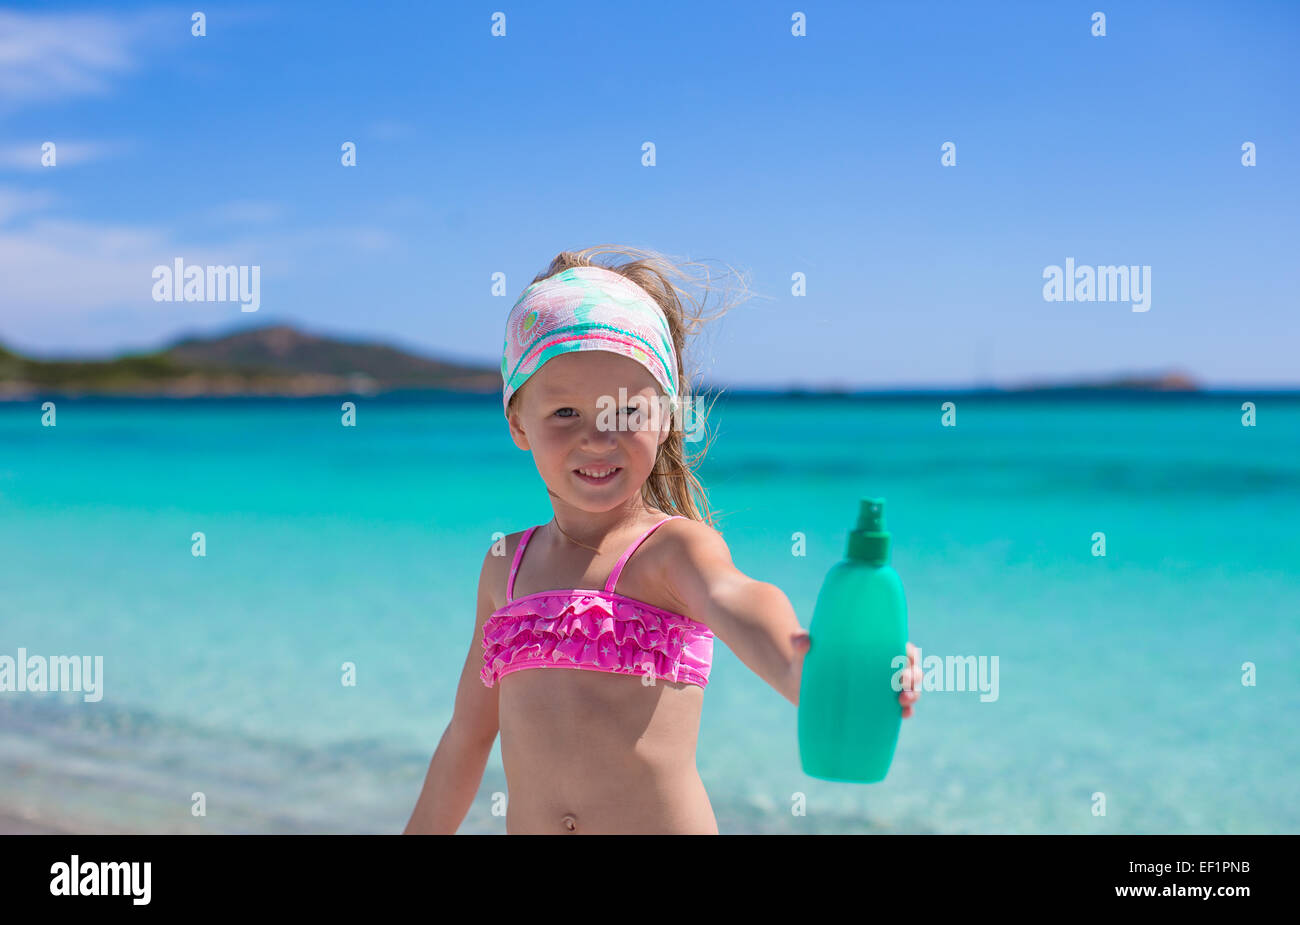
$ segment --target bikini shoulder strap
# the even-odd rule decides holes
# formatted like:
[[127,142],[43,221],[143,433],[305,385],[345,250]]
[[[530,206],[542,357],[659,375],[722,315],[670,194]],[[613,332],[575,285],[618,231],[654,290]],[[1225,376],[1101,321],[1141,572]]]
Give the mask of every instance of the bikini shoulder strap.
[[683,515],[672,515],[653,525],[627,548],[615,565],[604,587],[605,592],[613,592],[617,582],[628,560],[636,550],[656,529],[672,519],[679,519]]
[[522,537],[516,549],[508,579],[507,588],[507,605],[513,600],[513,590],[516,576],[525,548],[534,532],[539,527],[533,526],[528,529]]

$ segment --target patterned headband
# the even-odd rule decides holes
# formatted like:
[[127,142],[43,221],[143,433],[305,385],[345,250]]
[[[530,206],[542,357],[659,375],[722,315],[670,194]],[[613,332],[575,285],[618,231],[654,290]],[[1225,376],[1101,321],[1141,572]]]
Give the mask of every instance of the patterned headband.
[[548,360],[563,353],[592,350],[610,351],[633,359],[647,368],[670,398],[677,396],[675,351],[668,323],[660,307],[643,288],[620,274],[599,266],[573,267],[529,286],[514,305],[507,321],[502,364],[503,404],[508,406],[511,395]]

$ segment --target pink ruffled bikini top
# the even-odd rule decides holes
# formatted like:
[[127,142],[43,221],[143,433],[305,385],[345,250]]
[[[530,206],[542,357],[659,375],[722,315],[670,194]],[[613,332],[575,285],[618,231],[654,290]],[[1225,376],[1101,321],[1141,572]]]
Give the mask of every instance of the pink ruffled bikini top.
[[514,600],[513,587],[525,547],[538,526],[527,529],[516,550],[507,584],[507,603],[485,621],[483,631],[484,664],[479,677],[488,688],[510,672],[532,668],[561,667],[643,676],[651,674],[660,679],[706,687],[711,666],[714,635],[707,626],[680,615],[614,592],[614,587],[629,557],[654,530],[679,514],[651,526],[619,558],[602,590],[569,589],[540,591]]

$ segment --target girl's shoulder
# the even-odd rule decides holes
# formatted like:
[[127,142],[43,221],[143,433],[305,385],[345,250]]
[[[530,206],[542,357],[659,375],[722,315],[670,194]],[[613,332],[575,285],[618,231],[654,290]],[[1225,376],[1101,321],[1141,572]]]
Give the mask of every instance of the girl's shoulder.
[[513,557],[524,537],[531,528],[527,528],[510,534],[493,535],[491,542],[485,553],[484,562],[485,570],[504,561],[508,570]]
[[669,568],[689,567],[702,568],[715,561],[726,563],[731,561],[729,549],[720,532],[710,524],[684,517],[680,517],[668,521],[655,530],[655,536],[660,538],[655,547],[660,567]]
[[691,613],[687,599],[687,589],[707,584],[712,577],[735,569],[729,549],[720,532],[709,524],[687,518],[679,518],[666,522],[654,532],[660,541],[647,550],[647,560],[643,565],[669,603],[665,609],[701,620],[700,615]]
[[509,573],[512,567],[515,555],[524,536],[531,527],[516,532],[499,536],[494,536],[485,553],[480,574],[480,584],[486,591],[491,601],[494,610],[504,606]]
[[690,537],[706,535],[722,536],[711,524],[685,516],[663,513],[657,518],[664,523],[654,532],[682,537]]

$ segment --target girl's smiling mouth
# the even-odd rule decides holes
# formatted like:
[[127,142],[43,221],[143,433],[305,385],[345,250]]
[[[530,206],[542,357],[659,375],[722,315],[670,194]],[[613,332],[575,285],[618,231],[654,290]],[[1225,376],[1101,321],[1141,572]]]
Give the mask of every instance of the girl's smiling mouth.
[[622,471],[622,467],[610,466],[587,466],[572,470],[574,474],[583,481],[595,485],[605,484],[613,480]]

